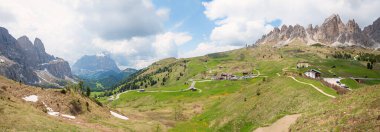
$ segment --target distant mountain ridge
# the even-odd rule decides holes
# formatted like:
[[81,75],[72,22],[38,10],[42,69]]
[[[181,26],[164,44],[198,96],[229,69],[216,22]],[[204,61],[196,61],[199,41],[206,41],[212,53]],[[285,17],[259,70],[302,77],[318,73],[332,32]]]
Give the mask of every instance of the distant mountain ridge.
[[102,54],[92,55],[86,55],[82,57],[77,61],[76,61],[72,67],[73,72],[75,75],[79,75],[79,76],[88,74],[92,74],[103,71],[109,71],[120,72],[120,70],[117,66],[115,61],[107,54],[101,53]]
[[121,81],[125,78],[134,73],[137,71],[136,69],[128,68],[122,71],[117,66],[115,61],[109,55],[105,53],[99,53],[101,54],[91,55],[86,55],[82,57],[73,65],[72,70],[73,68],[73,73],[86,83],[85,84],[85,85],[91,87],[93,90],[100,91],[111,88],[114,84],[115,85]]
[[283,25],[280,29],[276,27],[269,33],[263,36],[261,39],[257,40],[255,44],[271,43],[279,46],[288,44],[292,41],[297,39],[308,44],[312,44],[319,43],[330,46],[355,46],[371,48],[380,48],[380,18],[373,22],[373,24],[366,27],[362,30],[359,26],[354,19],[348,21],[347,24],[344,24],[338,15],[335,14],[324,20],[326,21],[320,26],[316,25],[317,26],[310,25],[306,28],[297,24],[294,26],[290,25],[290,26]]
[[22,36],[16,40],[13,36],[9,34],[8,30],[0,26],[0,57],[1,61],[0,68],[0,75],[6,76],[6,77],[17,81],[21,81],[27,84],[36,85],[45,85],[49,87],[61,87],[68,81],[73,82],[71,71],[69,63],[61,58],[55,57],[47,53],[46,53],[44,45],[40,39],[36,38],[33,43],[29,39],[27,36]]

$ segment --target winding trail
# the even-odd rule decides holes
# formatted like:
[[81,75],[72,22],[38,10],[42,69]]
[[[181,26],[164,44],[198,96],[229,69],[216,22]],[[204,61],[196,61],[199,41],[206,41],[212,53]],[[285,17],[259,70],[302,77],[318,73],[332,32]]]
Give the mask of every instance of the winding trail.
[[303,82],[298,80],[292,76],[287,76],[290,78],[291,78],[297,82],[303,84],[309,85],[313,87],[315,89],[321,93],[327,96],[333,98],[337,98],[335,96],[328,94],[321,90],[321,89],[310,83]]
[[[176,91],[164,90],[159,90],[149,91],[145,91],[143,92],[152,93],[156,93],[160,92],[167,93],[179,92],[183,92],[187,90],[190,90],[191,88],[195,88],[195,84],[198,82],[208,82],[213,80],[201,80],[199,81],[192,81],[192,82],[191,86],[187,89],[175,90]],[[142,89],[137,89],[135,90],[128,90],[121,93],[118,93],[115,98],[115,95],[110,96],[108,100],[111,101],[112,101],[116,100],[120,98],[120,95],[125,93],[134,91],[137,92]],[[202,93],[202,90],[201,89],[197,89],[199,93]]]
[[135,90],[128,90],[121,93],[119,93],[116,95],[116,99],[114,95],[113,95],[109,97],[111,98],[107,99],[111,101],[119,99],[121,94],[122,94],[132,91],[137,91]]
[[261,74],[259,70],[255,69],[253,70],[257,71],[257,76],[260,76]]
[[279,73],[275,73],[279,76],[281,76]]
[[253,131],[256,132],[287,132],[289,131],[289,127],[294,123],[295,123],[297,119],[302,115],[301,114],[297,114],[293,115],[289,115],[285,116],[282,118],[278,120],[271,125],[267,127],[265,127],[257,128],[257,129]]

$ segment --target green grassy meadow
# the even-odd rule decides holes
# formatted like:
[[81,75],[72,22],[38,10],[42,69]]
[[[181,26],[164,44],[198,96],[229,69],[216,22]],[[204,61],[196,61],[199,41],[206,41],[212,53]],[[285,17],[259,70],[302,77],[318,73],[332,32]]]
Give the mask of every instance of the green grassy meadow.
[[[322,72],[322,77],[338,77],[347,78],[341,81],[354,90],[353,93],[366,87],[379,84],[379,81],[368,81],[360,84],[348,78],[350,77],[361,77],[380,78],[380,70],[367,70],[363,62],[352,60],[336,59],[330,56],[333,49],[326,47],[311,47],[303,45],[298,42],[292,44],[281,48],[274,48],[267,46],[261,46],[254,48],[245,48],[226,52],[216,53],[200,57],[180,59],[168,59],[157,63],[147,68],[146,72],[141,75],[152,73],[162,67],[168,67],[172,71],[155,74],[151,74],[154,80],[160,80],[156,85],[147,87],[145,92],[132,91],[122,94],[118,100],[105,102],[109,106],[130,115],[137,115],[141,116],[136,120],[153,120],[158,121],[152,127],[165,131],[251,131],[259,127],[267,126],[286,115],[302,113],[307,115],[321,110],[330,109],[324,104],[329,104],[335,100],[320,93],[309,85],[301,84],[289,78],[287,72],[295,73],[297,80],[315,85],[323,91],[338,98],[338,100],[347,96],[338,95],[335,90],[322,84],[319,80],[314,80],[298,76],[299,75],[310,69],[316,69]],[[251,72],[257,75],[260,71],[260,76],[252,79],[232,81],[228,80],[217,80],[206,82],[198,82],[195,86],[199,91],[180,91],[189,87],[192,80],[209,80],[212,76],[224,73],[228,73],[239,75],[246,71]],[[309,62],[311,66],[307,68],[296,69],[296,64],[301,61]],[[167,77],[164,85],[161,84],[163,77]],[[161,91],[177,91],[179,92],[159,92]],[[183,63],[184,59],[188,62]]]

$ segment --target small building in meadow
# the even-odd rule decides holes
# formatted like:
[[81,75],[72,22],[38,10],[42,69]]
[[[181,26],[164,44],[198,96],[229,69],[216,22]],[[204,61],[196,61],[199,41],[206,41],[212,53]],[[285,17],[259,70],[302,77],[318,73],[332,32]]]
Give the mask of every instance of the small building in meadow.
[[306,76],[311,78],[316,79],[321,77],[321,72],[317,70],[313,69],[310,70],[304,73]]
[[297,68],[306,68],[310,66],[311,65],[307,62],[298,62],[297,64]]

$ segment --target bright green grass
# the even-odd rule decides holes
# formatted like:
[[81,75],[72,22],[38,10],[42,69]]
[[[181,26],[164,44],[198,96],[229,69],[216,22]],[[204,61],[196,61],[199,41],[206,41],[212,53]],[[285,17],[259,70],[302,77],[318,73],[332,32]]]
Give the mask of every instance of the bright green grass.
[[244,85],[251,84],[259,81],[261,79],[247,79],[249,80],[233,81],[219,81],[201,82],[197,82],[195,87],[201,90],[195,91],[171,92],[148,92],[151,91],[177,91],[186,89],[190,86],[186,85],[183,85],[166,87],[154,88],[147,89],[147,92],[142,92],[132,91],[122,94],[119,99],[112,102],[111,105],[115,107],[122,106],[130,106],[124,104],[130,104],[134,107],[138,107],[142,106],[146,107],[150,107],[150,106],[154,107],[155,104],[159,105],[167,103],[169,104],[179,100],[189,102],[194,101],[216,95],[226,95],[238,91]]
[[[320,81],[308,79],[299,77],[294,77],[298,80],[303,82],[310,83],[319,88],[326,93],[327,93],[334,96],[338,96],[337,92],[333,89],[322,84]],[[302,84],[306,86],[304,87],[310,88],[314,90],[314,88],[308,85],[304,84]]]
[[347,86],[351,89],[359,89],[357,88],[361,87],[359,83],[358,84],[355,80],[348,78],[344,79],[340,80],[342,81],[339,81]]
[[[314,50],[317,48],[301,47],[288,47],[277,49],[262,47],[255,49],[243,49],[222,53],[221,56],[214,57],[204,57],[188,58],[189,62],[186,69],[184,77],[177,81],[173,79],[174,75],[170,75],[169,83],[164,86],[157,86],[145,89],[148,91],[173,90],[179,90],[187,88],[191,83],[183,85],[189,79],[194,79],[201,80],[209,70],[217,72],[226,72],[239,75],[240,70],[247,70],[246,64],[253,64],[253,68],[258,69],[263,76],[267,76],[265,80],[262,77],[248,80],[234,81],[217,81],[197,83],[195,87],[203,91],[201,93],[198,91],[192,92],[188,91],[184,92],[167,93],[159,92],[155,93],[141,92],[129,92],[121,95],[119,99],[110,103],[110,106],[123,110],[153,113],[158,114],[163,111],[166,112],[180,105],[193,104],[202,104],[202,112],[185,120],[180,121],[176,121],[174,128],[169,131],[251,131],[258,127],[266,126],[271,124],[278,119],[286,115],[298,113],[310,113],[323,108],[319,107],[333,99],[322,94],[310,86],[299,83],[288,77],[284,76],[277,76],[277,73],[283,75],[282,68],[297,73],[302,73],[311,68],[320,70],[323,77],[331,77],[335,74],[340,77],[364,77],[364,76],[380,78],[380,71],[367,70],[361,63],[356,61],[325,58],[326,54]],[[335,90],[323,85],[320,81],[297,77],[297,79],[304,82],[310,83],[318,87],[326,93],[339,97]],[[298,61],[307,61],[311,63],[312,67],[299,70],[295,68]],[[165,74],[176,74],[178,69],[174,68],[172,73],[164,73]],[[240,54],[245,53],[245,59],[239,59]],[[223,69],[217,67],[220,65],[226,67]],[[368,82],[369,84],[376,83],[376,82]],[[330,68],[335,65],[337,68]],[[257,70],[252,72],[257,74]]]
[[345,95],[341,96],[334,100],[329,101],[311,111],[306,113],[301,116],[295,124],[291,126],[291,130],[304,131],[378,131],[380,128],[378,119],[380,106],[380,91],[379,86],[374,86],[370,87],[366,87],[355,90]]
[[367,76],[369,78],[380,78],[380,71],[366,69],[366,66],[362,65],[360,62],[351,60],[335,59],[327,59],[327,60],[320,64],[319,63],[320,67],[325,67],[320,69],[328,69],[332,67],[332,66],[336,66],[336,68],[334,68],[333,67],[332,72],[336,73],[337,76],[342,77],[363,77]]
[[91,92],[90,97],[94,97],[96,94],[98,96],[104,93],[105,92]]
[[365,79],[364,84],[370,85],[373,85],[380,84],[380,80],[366,80]]
[[243,86],[241,91],[232,94],[223,98],[216,99],[213,104],[207,107],[206,111],[188,121],[182,122],[176,125],[171,131],[191,131],[195,130],[204,131],[251,131],[258,127],[270,124],[285,115],[302,112],[312,108],[311,106],[318,105],[330,99],[330,98],[323,95],[313,89],[307,88],[302,84],[295,82],[289,78],[285,77],[278,78],[274,78],[269,81],[261,82]]

